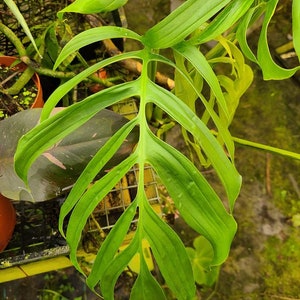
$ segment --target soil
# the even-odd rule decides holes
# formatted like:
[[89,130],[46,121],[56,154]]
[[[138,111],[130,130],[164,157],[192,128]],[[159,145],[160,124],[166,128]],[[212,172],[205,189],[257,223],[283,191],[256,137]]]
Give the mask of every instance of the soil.
[[0,64],[0,85],[1,89],[0,91],[1,95],[0,100],[0,120],[10,116],[22,110],[26,109],[30,107],[34,101],[37,95],[37,88],[33,81],[28,82],[17,95],[12,95],[5,92],[8,88],[12,86],[14,82],[18,79],[21,73],[17,69],[13,68],[9,68]]

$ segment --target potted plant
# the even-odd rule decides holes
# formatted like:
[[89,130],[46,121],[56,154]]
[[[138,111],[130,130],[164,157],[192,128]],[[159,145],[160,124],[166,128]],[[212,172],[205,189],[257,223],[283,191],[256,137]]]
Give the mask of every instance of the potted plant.
[[15,92],[10,90],[10,89],[27,67],[24,63],[20,62],[16,64],[18,58],[9,56],[0,56],[0,65],[1,87],[1,95],[0,112],[1,110],[0,118],[8,117],[23,109],[32,108],[40,108],[44,105],[40,79],[37,73],[33,73],[32,81],[29,82],[25,88],[24,87],[19,91],[15,94]]
[[13,233],[16,221],[16,213],[14,207],[12,203],[9,199],[5,197],[0,194],[0,252],[4,250],[8,243]]
[[[293,75],[299,68],[284,70],[274,63],[268,48],[267,33],[268,26],[278,1],[215,0],[211,1],[188,0],[159,23],[152,27],[142,36],[128,29],[111,26],[86,30],[73,38],[60,53],[54,65],[54,70],[66,59],[80,48],[96,41],[112,38],[123,38],[137,40],[142,48],[110,57],[89,67],[59,87],[48,100],[41,114],[41,123],[20,139],[15,156],[15,170],[30,188],[27,174],[32,164],[42,153],[83,124],[104,108],[130,97],[137,97],[139,101],[139,112],[137,116],[125,124],[103,145],[84,169],[63,205],[60,214],[60,230],[71,246],[70,257],[75,267],[87,277],[87,282],[91,289],[101,293],[105,299],[113,299],[113,289],[118,277],[137,252],[140,265],[140,269],[132,290],[132,299],[166,299],[165,293],[147,267],[142,245],[147,240],[165,281],[177,299],[192,299],[195,295],[195,289],[193,270],[185,248],[180,239],[149,205],[145,191],[143,167],[147,164],[152,165],[174,201],[176,207],[188,225],[206,238],[212,247],[213,255],[206,268],[222,264],[228,255],[237,227],[233,214],[234,204],[241,186],[241,178],[234,165],[234,144],[228,128],[232,119],[240,97],[250,84],[252,73],[245,61],[245,57],[260,65],[265,79],[282,79]],[[91,272],[86,274],[78,262],[77,251],[83,229],[90,214],[117,182],[136,163],[140,168],[138,179],[136,198],[124,212],[99,249]],[[96,93],[51,117],[51,112],[64,95],[77,84],[98,70],[111,64],[133,58],[141,61],[141,73],[137,79],[116,85]],[[190,160],[158,137],[174,123],[181,124],[187,142],[196,153],[203,165],[212,165],[222,184],[228,200],[225,205],[213,188]],[[131,154],[90,187],[96,176],[135,127],[139,126],[139,142]],[[90,13],[104,11],[123,5],[124,1],[107,2],[77,0],[58,14],[62,18],[64,12]],[[175,90],[169,92],[154,81],[157,62],[168,64],[175,69]],[[247,42],[247,29],[262,15],[264,16],[257,57],[251,50]],[[137,211],[140,215],[135,235],[126,249],[119,253],[119,248]],[[294,46],[299,56],[299,28],[295,26]],[[158,52],[169,47],[174,55],[173,61]],[[218,72],[219,63],[230,66],[229,73]],[[213,40],[217,45],[204,54],[205,44]],[[299,1],[292,1],[296,18],[299,10]],[[150,125],[154,118],[159,127],[154,133]],[[201,116],[197,115],[196,102],[200,98]],[[63,225],[67,219],[69,225],[65,233]]]

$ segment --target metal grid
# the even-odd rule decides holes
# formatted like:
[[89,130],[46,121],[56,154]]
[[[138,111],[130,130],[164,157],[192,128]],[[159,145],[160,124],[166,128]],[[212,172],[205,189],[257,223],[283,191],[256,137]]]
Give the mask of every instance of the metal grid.
[[[17,223],[13,237],[5,251],[0,253],[0,269],[12,266],[57,256],[68,254],[69,249],[64,240],[58,231],[58,220],[60,207],[65,199],[64,196],[53,200],[43,202],[33,203],[22,201],[14,203],[17,213]],[[87,252],[92,252],[93,247],[97,249],[109,231],[115,224],[120,216],[136,197],[138,184],[137,180],[139,172],[138,166],[133,166],[115,187],[111,191],[98,205],[88,220],[83,235],[82,243],[83,249]],[[146,195],[150,204],[157,213],[161,213],[161,208],[159,195],[155,172],[151,166],[145,166],[144,171],[145,182],[144,187]],[[115,105],[112,109],[130,119],[137,115],[138,109],[134,99],[129,99]],[[134,231],[138,220],[138,211],[131,224],[130,231]]]
[[[89,218],[87,226],[87,232],[98,232],[99,230],[98,224],[104,232],[113,227],[120,216],[136,197],[138,183],[137,181],[139,170],[135,165],[122,179],[116,186],[99,204],[93,212],[93,217]],[[155,174],[151,166],[146,166],[144,170],[145,174],[145,183],[144,188],[149,202],[156,210],[160,211],[160,204],[158,193],[157,184],[155,180]],[[133,220],[132,224],[136,223],[138,219],[138,213]]]

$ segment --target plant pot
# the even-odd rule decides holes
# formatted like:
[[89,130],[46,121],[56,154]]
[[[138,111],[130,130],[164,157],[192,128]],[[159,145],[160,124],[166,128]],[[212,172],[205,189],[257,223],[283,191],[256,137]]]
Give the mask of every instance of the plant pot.
[[16,221],[16,213],[14,207],[9,199],[5,197],[0,194],[0,252],[4,250],[9,242],[12,236],[15,227]]
[[[31,106],[31,108],[39,108],[43,107],[44,103],[43,98],[42,89],[40,81],[40,79],[37,73],[34,73],[32,79],[35,84],[37,89],[37,93],[36,97]],[[8,56],[0,56],[0,65],[3,65],[8,67],[12,65],[17,59],[16,57]],[[24,71],[27,67],[27,65],[22,62],[21,62],[16,65],[13,67],[19,70]]]

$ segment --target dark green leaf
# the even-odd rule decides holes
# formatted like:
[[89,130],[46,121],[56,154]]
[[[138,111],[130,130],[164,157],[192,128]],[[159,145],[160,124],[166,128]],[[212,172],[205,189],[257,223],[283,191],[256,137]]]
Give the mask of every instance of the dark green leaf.
[[112,87],[104,90],[87,98],[83,101],[77,103],[63,110],[42,122],[20,139],[17,150],[15,154],[15,168],[16,172],[25,183],[28,184],[27,173],[31,165],[40,155],[46,151],[53,145],[82,125],[95,115],[100,110],[119,101],[119,100],[131,97],[137,94],[137,82],[131,82]]
[[[49,149],[45,149],[41,156],[37,158],[29,172],[28,176],[28,180],[30,191],[26,193],[26,187],[14,171],[14,156],[19,138],[35,126],[38,122],[41,113],[41,109],[32,109],[18,113],[11,117],[0,122],[0,134],[1,138],[0,151],[0,192],[10,198],[17,200],[28,200],[43,201],[54,198],[70,189],[93,156],[115,132],[128,121],[119,115],[111,111],[103,110],[97,114],[86,123],[58,142]],[[126,141],[115,155],[105,167],[108,169],[117,164],[130,154],[137,141],[137,128],[128,137]],[[24,153],[29,152],[25,146]],[[22,154],[19,159],[25,159]]]

